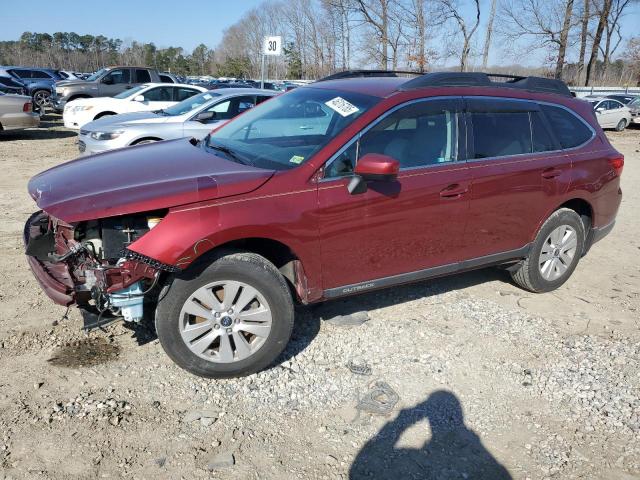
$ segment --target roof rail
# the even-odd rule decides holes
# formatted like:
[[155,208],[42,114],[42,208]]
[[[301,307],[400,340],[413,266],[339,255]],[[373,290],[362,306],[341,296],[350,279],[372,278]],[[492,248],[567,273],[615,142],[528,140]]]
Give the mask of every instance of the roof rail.
[[571,93],[565,83],[561,80],[530,76],[526,77],[513,75],[498,74],[478,72],[435,72],[426,74],[408,81],[398,88],[403,91],[414,89],[427,87],[450,86],[479,86],[520,89],[525,90],[546,93],[552,93],[571,97]]
[[408,71],[375,70],[347,70],[345,71],[336,73],[317,80],[315,81],[318,82],[330,80],[354,78],[383,77],[398,77],[402,75],[421,75],[420,73]]

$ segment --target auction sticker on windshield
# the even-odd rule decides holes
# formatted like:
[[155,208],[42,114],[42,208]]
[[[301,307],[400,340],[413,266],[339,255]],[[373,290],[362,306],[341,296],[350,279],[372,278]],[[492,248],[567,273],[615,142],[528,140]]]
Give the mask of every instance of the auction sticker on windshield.
[[325,104],[332,109],[337,112],[344,117],[348,116],[359,111],[357,107],[341,97],[336,97],[331,100],[327,101]]

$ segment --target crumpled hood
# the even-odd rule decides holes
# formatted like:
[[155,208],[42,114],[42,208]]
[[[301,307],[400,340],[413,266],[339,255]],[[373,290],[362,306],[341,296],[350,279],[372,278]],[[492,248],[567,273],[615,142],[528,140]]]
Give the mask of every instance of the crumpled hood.
[[275,171],[256,168],[230,161],[191,144],[189,140],[184,138],[116,150],[78,159],[47,170],[33,177],[28,184],[29,193],[41,209],[53,216],[69,223],[112,216],[149,211],[250,192],[260,187],[273,175]]

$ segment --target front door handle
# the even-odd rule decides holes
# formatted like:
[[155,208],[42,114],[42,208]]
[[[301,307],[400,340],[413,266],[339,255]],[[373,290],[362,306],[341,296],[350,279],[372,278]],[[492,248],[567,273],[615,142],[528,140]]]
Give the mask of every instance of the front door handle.
[[542,173],[542,177],[545,179],[552,179],[557,177],[561,175],[562,174],[562,170],[552,167],[551,168],[545,169]]
[[455,184],[451,184],[447,186],[447,187],[440,191],[440,197],[445,198],[456,198],[460,197],[468,192],[468,188],[457,183]]

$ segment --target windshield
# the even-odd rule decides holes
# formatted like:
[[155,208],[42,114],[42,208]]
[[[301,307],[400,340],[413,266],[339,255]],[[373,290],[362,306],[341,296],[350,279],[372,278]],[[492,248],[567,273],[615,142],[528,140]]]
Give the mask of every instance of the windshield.
[[640,96],[635,98],[628,104],[628,105],[636,107],[640,107]]
[[126,90],[114,96],[113,98],[124,99],[131,97],[133,95],[135,95],[142,90],[148,87],[148,85],[139,85]]
[[379,98],[357,93],[306,87],[275,97],[248,111],[241,116],[212,133],[207,143],[208,147],[222,151],[232,152],[228,156],[258,167],[282,170],[293,168],[305,162],[363,113],[381,100]]
[[174,116],[181,115],[191,111],[203,105],[216,97],[218,97],[222,94],[212,92],[204,92],[186,99],[174,105],[163,110],[163,113],[167,115]]
[[107,70],[106,68],[102,68],[88,77],[86,80],[87,81],[94,81],[96,80],[104,74]]

